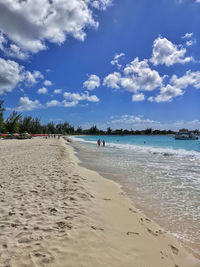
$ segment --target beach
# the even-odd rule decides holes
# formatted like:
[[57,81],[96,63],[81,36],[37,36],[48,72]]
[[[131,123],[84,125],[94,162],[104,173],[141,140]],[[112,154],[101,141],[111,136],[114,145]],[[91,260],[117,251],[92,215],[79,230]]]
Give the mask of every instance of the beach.
[[30,140],[0,140],[0,227],[0,266],[33,266],[76,267],[83,266],[92,267],[96,266],[131,267],[196,267],[200,266],[200,261],[191,254],[171,235],[133,206],[130,200],[124,196],[118,184],[104,178],[95,171],[84,168],[79,165],[79,161],[70,143],[64,140],[35,138]]

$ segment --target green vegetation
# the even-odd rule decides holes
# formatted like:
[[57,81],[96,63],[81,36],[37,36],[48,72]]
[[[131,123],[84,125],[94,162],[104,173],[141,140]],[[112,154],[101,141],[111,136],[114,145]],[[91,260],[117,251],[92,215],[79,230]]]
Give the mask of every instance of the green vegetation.
[[[19,113],[15,111],[5,120],[4,119],[3,114],[5,110],[2,106],[3,106],[4,101],[0,99],[0,133],[7,133],[11,134],[10,136],[15,133],[19,133],[22,138],[24,133],[35,134],[61,134],[66,135],[64,134],[75,135],[73,134],[80,135],[162,135],[175,134],[176,132],[169,130],[154,130],[150,128],[143,130],[138,130],[118,129],[112,130],[109,126],[106,131],[100,130],[94,125],[88,129],[83,130],[81,126],[78,126],[76,130],[72,125],[67,122],[55,124],[56,123],[52,122],[42,125],[39,118],[34,118],[31,116],[24,117]],[[194,133],[199,134],[199,130],[195,130]]]

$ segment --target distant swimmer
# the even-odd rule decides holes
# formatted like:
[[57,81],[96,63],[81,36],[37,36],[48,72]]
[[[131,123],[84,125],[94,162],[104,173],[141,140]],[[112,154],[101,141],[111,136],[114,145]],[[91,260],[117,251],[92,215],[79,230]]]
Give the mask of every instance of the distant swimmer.
[[101,143],[100,139],[98,139],[97,144],[99,147]]
[[103,140],[102,145],[103,143],[103,147],[105,147],[105,140]]
[[144,141],[144,144],[146,144],[146,141]]

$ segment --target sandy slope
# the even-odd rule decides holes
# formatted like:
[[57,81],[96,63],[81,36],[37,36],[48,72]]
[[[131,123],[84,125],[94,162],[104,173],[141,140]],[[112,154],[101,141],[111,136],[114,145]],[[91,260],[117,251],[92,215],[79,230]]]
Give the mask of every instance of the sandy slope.
[[70,266],[77,267],[81,266],[88,267],[112,266],[121,267],[160,267],[164,266],[181,267],[200,266],[200,262],[195,259],[182,248],[175,239],[167,234],[158,226],[132,207],[128,199],[123,197],[118,186],[112,182],[104,179],[95,172],[79,167],[75,156],[72,147],[63,140],[45,139],[35,139],[31,140],[0,140],[0,266],[48,266],[57,267]]

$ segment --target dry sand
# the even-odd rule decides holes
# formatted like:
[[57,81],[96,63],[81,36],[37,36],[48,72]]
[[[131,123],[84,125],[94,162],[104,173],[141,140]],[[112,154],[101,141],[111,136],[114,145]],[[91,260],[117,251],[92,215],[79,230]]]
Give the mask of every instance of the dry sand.
[[0,140],[0,267],[17,266],[21,267],[28,266],[79,267],[163,267],[167,266],[172,267],[200,267],[200,262],[187,252],[175,239],[133,207],[130,201],[123,196],[118,185],[102,177],[97,173],[78,166],[78,161],[70,144],[63,140],[47,139],[33,139],[31,140]]

